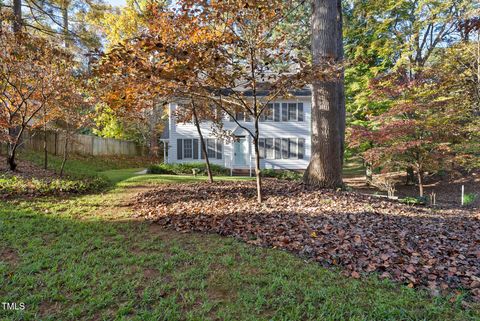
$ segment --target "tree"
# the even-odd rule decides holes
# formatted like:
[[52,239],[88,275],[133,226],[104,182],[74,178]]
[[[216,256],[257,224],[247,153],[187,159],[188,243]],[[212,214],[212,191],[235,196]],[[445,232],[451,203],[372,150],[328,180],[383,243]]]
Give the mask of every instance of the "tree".
[[424,196],[424,176],[426,172],[433,172],[440,169],[453,167],[456,161],[467,156],[465,151],[459,153],[458,146],[463,146],[471,137],[468,131],[469,125],[476,121],[471,112],[471,105],[459,105],[454,96],[455,91],[450,95],[444,86],[455,82],[450,75],[442,72],[437,64],[436,68],[423,69],[422,76],[413,80],[406,77],[403,71],[380,78],[375,82],[376,90],[381,99],[390,98],[394,102],[389,111],[371,119],[375,125],[371,130],[367,130],[363,127],[354,128],[351,143],[353,148],[366,141],[373,142],[373,147],[364,152],[364,157],[373,164],[386,170],[395,170],[413,168],[417,178],[420,197]]
[[343,70],[341,66],[343,62],[342,25],[342,18],[340,1],[334,0],[323,1],[315,0],[313,4],[312,15],[312,52],[314,71],[318,72],[332,66],[337,68],[334,76],[326,79],[317,78],[312,81],[312,151],[311,160],[304,176],[305,183],[322,187],[335,188],[343,186],[342,175],[344,126],[345,116],[344,107]]
[[35,127],[37,118],[42,109],[54,101],[55,97],[64,85],[65,78],[70,76],[71,68],[73,64],[72,57],[67,53],[58,49],[47,40],[29,35],[20,31],[13,33],[6,30],[1,30],[0,37],[0,116],[2,128],[2,135],[8,146],[7,164],[12,171],[16,169],[17,165],[15,160],[17,151],[23,134],[27,128]]
[[[157,90],[168,96],[193,98],[196,103],[200,100],[210,103],[201,105],[203,110],[213,104],[234,120],[252,139],[255,152],[255,169],[257,185],[257,201],[262,202],[259,144],[259,122],[270,102],[276,98],[289,95],[289,90],[305,86],[306,81],[304,75],[305,62],[294,44],[287,42],[285,33],[276,29],[280,22],[290,11],[292,3],[280,1],[263,2],[237,1],[233,2],[181,1],[177,11],[161,10],[152,10],[152,17],[149,21],[148,28],[143,34],[125,45],[121,54],[115,50],[110,53],[110,57],[121,57],[116,66],[119,70],[123,68],[122,76],[140,75],[150,83],[157,79],[162,86],[155,86]],[[253,126],[246,125],[234,117],[238,111],[244,113]]]

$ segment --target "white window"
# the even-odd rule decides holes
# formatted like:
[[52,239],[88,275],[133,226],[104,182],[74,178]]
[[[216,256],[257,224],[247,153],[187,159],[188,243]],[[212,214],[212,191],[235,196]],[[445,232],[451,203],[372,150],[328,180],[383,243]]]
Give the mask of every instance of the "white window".
[[216,146],[215,139],[206,139],[207,154],[209,158],[215,158],[217,157],[216,150]]
[[189,159],[193,158],[193,146],[192,139],[184,139],[183,144],[183,158]]

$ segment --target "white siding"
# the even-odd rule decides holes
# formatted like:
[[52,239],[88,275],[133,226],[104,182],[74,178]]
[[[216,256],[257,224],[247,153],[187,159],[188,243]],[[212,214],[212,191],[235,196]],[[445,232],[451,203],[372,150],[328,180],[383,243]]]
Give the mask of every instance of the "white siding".
[[[261,168],[290,169],[306,169],[308,165],[311,154],[311,140],[310,136],[311,124],[311,101],[310,97],[301,97],[301,98],[289,100],[277,100],[274,102],[285,103],[291,103],[302,102],[304,107],[304,121],[283,121],[277,122],[271,121],[267,121],[260,122],[260,138],[303,138],[305,142],[303,159],[261,159]],[[177,139],[199,138],[197,130],[193,123],[175,123],[175,113],[176,103],[171,103],[169,109],[169,123],[170,129],[168,163],[183,162],[192,162],[193,159],[183,160],[177,160]],[[223,143],[223,157],[221,160],[217,159],[211,159],[212,163],[228,167],[230,167],[230,160],[232,155],[233,143]],[[201,127],[204,138],[215,138],[212,132],[212,126],[211,122],[202,122]],[[224,130],[236,131],[241,131],[235,121],[229,121],[227,117],[224,122]],[[253,131],[253,122],[242,122],[241,124]],[[252,154],[252,162],[251,166],[254,167],[254,158]],[[200,159],[195,161],[204,161]],[[253,147],[251,149],[253,154]]]

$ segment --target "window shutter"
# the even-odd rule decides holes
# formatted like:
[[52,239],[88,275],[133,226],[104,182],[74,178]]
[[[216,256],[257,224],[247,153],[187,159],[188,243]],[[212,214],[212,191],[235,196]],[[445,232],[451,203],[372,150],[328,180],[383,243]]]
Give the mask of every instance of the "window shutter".
[[297,107],[298,109],[298,121],[304,121],[304,112],[303,103],[298,103]]
[[183,155],[183,148],[182,139],[177,139],[177,159],[180,160],[184,157],[182,157]]
[[304,158],[305,148],[305,139],[301,138],[299,138],[298,141],[298,159],[302,159]]
[[281,159],[281,139],[279,138],[275,138],[275,159]]
[[197,139],[193,139],[193,159],[198,159],[199,157],[199,152],[198,154],[199,148],[199,140]]
[[288,121],[288,104],[286,103],[282,103],[282,121]]
[[275,122],[279,122],[281,118],[281,114],[280,114],[281,112],[280,103],[275,103],[274,106],[274,120]]
[[222,146],[222,142],[221,140],[217,140],[216,143],[216,158],[218,159],[222,159],[222,154],[223,150]]

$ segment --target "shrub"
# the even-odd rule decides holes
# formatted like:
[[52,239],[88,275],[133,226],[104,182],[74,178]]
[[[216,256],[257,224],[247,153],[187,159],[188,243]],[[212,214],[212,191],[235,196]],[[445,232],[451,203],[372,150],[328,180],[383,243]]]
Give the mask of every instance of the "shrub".
[[[155,174],[183,175],[193,175],[193,170],[196,169],[197,175],[207,175],[206,167],[206,163],[179,163],[175,164],[161,164],[153,165],[148,168],[148,173]],[[230,175],[230,170],[222,166],[214,164],[209,164],[213,175],[221,176]]]
[[472,204],[476,200],[477,196],[477,194],[473,193],[467,193],[463,195],[463,205],[467,206]]
[[429,200],[428,196],[424,196],[420,197],[420,196],[418,197],[406,197],[402,199],[401,198],[401,202],[405,203],[409,205],[424,205],[428,204]]
[[109,185],[108,181],[101,177],[94,177],[75,180],[67,179],[55,179],[48,181],[34,178],[30,179],[14,176],[0,175],[0,195],[8,196],[23,195],[28,195],[26,194],[43,196],[50,195],[55,195],[59,193],[84,193],[103,189]]
[[303,175],[300,173],[294,171],[288,170],[281,170],[267,169],[263,169],[261,172],[263,177],[268,177],[275,178],[283,180],[298,181],[302,179]]

